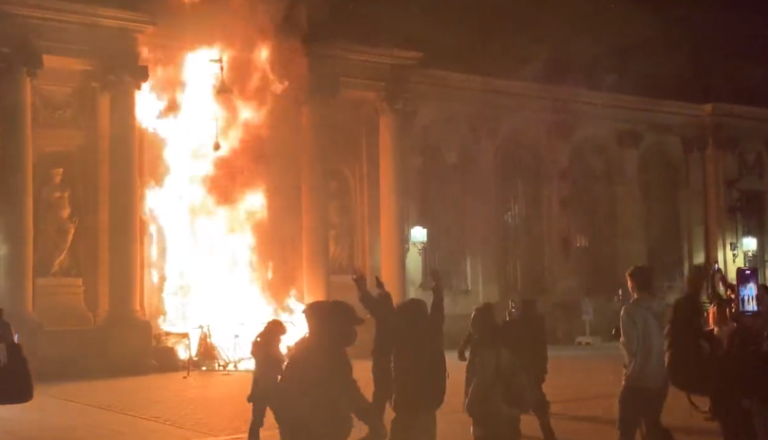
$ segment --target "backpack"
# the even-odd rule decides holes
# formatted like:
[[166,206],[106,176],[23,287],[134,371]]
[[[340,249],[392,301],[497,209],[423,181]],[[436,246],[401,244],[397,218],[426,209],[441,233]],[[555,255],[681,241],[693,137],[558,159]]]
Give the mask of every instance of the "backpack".
[[697,301],[692,301],[686,297],[676,300],[669,324],[665,332],[665,363],[669,381],[672,386],[688,394],[707,397],[712,395],[713,388],[716,383],[716,368],[714,356],[702,344],[704,334],[701,322],[701,308]]
[[486,361],[479,361],[484,363],[475,364],[475,374],[484,374],[489,365],[483,362],[493,362],[493,380],[473,381],[469,389],[465,404],[465,410],[471,418],[484,417],[489,414],[497,414],[504,411],[503,407],[516,410],[521,413],[528,413],[531,409],[531,389],[521,364],[515,360],[505,348],[495,349],[494,360],[489,360],[487,349],[484,354],[475,353],[482,356]]

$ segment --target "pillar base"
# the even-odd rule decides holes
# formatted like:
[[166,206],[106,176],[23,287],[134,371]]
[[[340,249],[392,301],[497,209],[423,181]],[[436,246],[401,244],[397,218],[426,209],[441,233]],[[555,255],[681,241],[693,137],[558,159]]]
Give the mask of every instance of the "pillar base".
[[93,327],[94,323],[93,317],[85,305],[84,298],[84,287],[80,278],[37,278],[34,285],[35,299],[35,311],[40,324],[47,329],[81,329]]
[[[102,368],[101,361],[101,351],[98,342],[98,336],[95,327],[78,329],[43,329],[38,333],[35,357],[31,361],[31,365],[34,376],[38,379],[50,379],[54,380],[98,377]],[[29,352],[25,344],[25,353]]]
[[152,347],[153,343],[152,332],[152,327],[149,321],[136,317],[128,316],[124,317],[108,316],[99,327],[103,342],[103,355],[106,367],[111,373],[126,374],[145,374],[152,371]]

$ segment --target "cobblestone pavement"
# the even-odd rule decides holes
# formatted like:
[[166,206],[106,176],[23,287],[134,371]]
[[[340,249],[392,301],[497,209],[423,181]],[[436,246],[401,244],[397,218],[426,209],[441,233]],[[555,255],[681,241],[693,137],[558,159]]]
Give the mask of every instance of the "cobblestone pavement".
[[[246,373],[227,374],[208,372],[193,372],[189,379],[180,373],[92,381],[38,384],[36,399],[28,405],[0,408],[0,440],[227,440],[244,439],[249,415],[249,407],[245,401],[250,378]],[[621,360],[615,349],[569,349],[553,349],[549,378],[546,388],[551,401],[555,428],[561,440],[615,439],[615,402],[620,382]],[[439,440],[470,440],[469,421],[460,409],[463,392],[463,365],[456,361],[454,352],[448,352],[450,378],[447,400],[439,415]],[[714,425],[703,422],[701,417],[693,412],[679,393],[672,393],[665,412],[665,420],[679,438],[719,438]],[[355,373],[364,390],[369,393],[371,389],[370,362],[356,361]],[[527,438],[541,438],[534,419],[524,418],[524,431]],[[267,440],[277,440],[274,422],[269,419],[263,437]],[[361,436],[364,432],[361,427],[353,433],[353,439]]]

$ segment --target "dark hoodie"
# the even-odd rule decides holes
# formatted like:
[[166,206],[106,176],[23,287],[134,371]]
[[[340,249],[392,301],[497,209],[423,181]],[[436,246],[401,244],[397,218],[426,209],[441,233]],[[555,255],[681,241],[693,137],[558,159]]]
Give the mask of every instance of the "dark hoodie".
[[657,389],[667,385],[667,374],[665,364],[664,331],[664,323],[666,304],[661,300],[646,295],[636,297],[621,310],[621,346],[625,359],[624,385],[645,388]]
[[329,344],[324,341],[308,336],[297,342],[294,350],[287,363],[278,388],[279,395],[272,409],[281,431],[281,436],[293,440],[309,440],[313,439],[334,440],[346,440],[352,432],[354,415],[365,423],[370,423],[368,412],[370,404],[362,393],[353,375],[352,366],[344,347]]

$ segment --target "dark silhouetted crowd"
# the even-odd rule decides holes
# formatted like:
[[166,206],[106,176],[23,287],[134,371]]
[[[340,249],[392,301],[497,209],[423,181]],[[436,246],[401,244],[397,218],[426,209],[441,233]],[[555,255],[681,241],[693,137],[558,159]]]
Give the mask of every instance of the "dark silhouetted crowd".
[[[334,300],[309,303],[304,311],[310,332],[291,349],[286,363],[279,346],[286,329],[279,321],[271,321],[254,341],[252,354],[257,363],[249,400],[254,410],[248,440],[259,440],[266,407],[270,408],[278,425],[281,440],[346,440],[353,433],[353,417],[369,427],[365,440],[437,440],[437,413],[445,400],[448,375],[443,340],[445,316],[443,287],[438,273],[433,271],[432,299],[429,304],[422,299],[410,298],[396,305],[381,279],[375,278],[376,293],[369,291],[366,278],[360,273],[353,278],[361,303],[376,323],[371,357],[374,388],[371,401],[362,393],[353,375],[352,364],[346,350],[357,340],[357,328],[364,322],[351,304]],[[472,435],[477,440],[520,439],[520,414],[532,411],[537,417],[546,440],[554,440],[555,436],[549,418],[549,405],[542,388],[547,372],[547,353],[544,318],[536,312],[536,302],[526,300],[521,314],[501,323],[496,321],[492,304],[484,304],[476,309],[471,319],[470,332],[460,352],[460,358],[467,361],[465,400],[465,410],[472,420]],[[394,414],[388,430],[383,417],[388,405]]]

